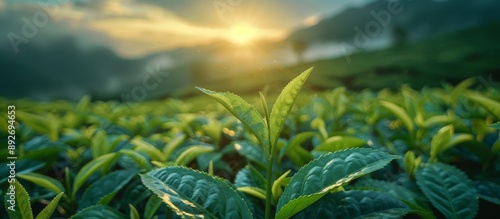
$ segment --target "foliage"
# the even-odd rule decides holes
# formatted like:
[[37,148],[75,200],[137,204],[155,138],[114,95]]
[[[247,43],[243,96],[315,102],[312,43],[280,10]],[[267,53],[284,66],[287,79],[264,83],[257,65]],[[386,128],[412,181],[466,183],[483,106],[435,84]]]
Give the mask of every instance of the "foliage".
[[[473,90],[475,82],[472,78],[454,86],[444,83],[442,88],[427,88],[417,91],[405,85],[396,91],[386,90],[353,92],[343,88],[317,93],[299,93],[311,73],[309,69],[290,82],[280,94],[243,98],[228,92],[223,93],[200,89],[212,97],[200,96],[184,100],[169,99],[139,103],[99,102],[86,97],[78,103],[64,102],[38,103],[25,100],[0,100],[1,110],[14,103],[18,112],[16,127],[16,213],[8,210],[9,202],[4,202],[1,214],[13,218],[47,218],[51,217],[76,218],[189,218],[195,214],[210,218],[264,218],[267,212],[274,218],[351,218],[360,217],[393,218],[417,216],[423,218],[471,218],[491,213],[500,203],[500,138],[498,111],[500,92],[494,89]],[[7,159],[0,165],[1,188],[9,188]],[[1,126],[0,139],[6,143],[8,134]],[[7,157],[7,148],[0,148],[1,157]],[[265,99],[277,97],[272,107]],[[7,121],[3,112],[0,121]],[[9,190],[3,189],[0,194],[5,195]]]

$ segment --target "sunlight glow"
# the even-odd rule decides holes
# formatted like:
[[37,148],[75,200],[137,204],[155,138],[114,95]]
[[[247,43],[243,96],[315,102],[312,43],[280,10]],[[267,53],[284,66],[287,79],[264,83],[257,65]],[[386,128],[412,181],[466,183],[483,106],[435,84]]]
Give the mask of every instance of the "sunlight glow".
[[308,27],[311,26],[316,25],[320,20],[320,19],[319,15],[314,15],[307,17],[303,22],[304,25]]
[[258,30],[255,28],[249,25],[245,24],[239,24],[231,28],[231,32],[229,38],[230,41],[238,45],[247,45],[251,43],[258,38],[259,34]]

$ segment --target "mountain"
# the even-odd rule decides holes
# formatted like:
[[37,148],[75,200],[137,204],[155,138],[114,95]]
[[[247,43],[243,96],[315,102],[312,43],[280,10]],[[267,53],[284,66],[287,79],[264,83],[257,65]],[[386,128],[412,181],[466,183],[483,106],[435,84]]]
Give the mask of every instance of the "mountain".
[[356,35],[360,32],[372,38],[377,38],[390,36],[392,32],[396,29],[404,34],[409,41],[414,41],[460,30],[466,29],[500,20],[500,15],[497,11],[500,6],[500,1],[492,0],[471,1],[469,0],[446,0],[442,1],[422,0],[417,1],[405,0],[397,0],[393,1],[376,1],[362,7],[349,9],[339,14],[322,20],[314,26],[298,29],[294,31],[284,40],[288,42],[302,41],[310,43],[318,43],[331,41],[336,42],[354,43]]
[[[143,100],[161,96],[168,92],[178,89],[183,79],[183,74],[169,74],[165,72],[146,58],[129,59],[121,57],[107,47],[82,48],[72,37],[53,38],[53,39],[44,43],[35,40],[23,46],[21,52],[14,54],[8,42],[4,41],[0,42],[0,47],[7,48],[0,50],[0,81],[4,83],[0,87],[0,96],[11,98],[30,98],[43,101],[58,99],[78,100],[84,95],[89,94],[96,99],[108,99],[121,98],[131,100]],[[154,85],[160,81],[162,86]]]

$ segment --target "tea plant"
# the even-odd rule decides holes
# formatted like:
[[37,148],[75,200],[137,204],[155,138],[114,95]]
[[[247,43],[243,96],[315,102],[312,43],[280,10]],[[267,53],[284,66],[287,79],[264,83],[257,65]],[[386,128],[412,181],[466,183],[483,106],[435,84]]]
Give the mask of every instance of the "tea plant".
[[[357,178],[382,168],[397,157],[384,152],[366,149],[355,149],[340,151],[336,153],[329,153],[319,157],[300,169],[292,178],[285,181],[288,172],[273,182],[273,165],[275,161],[277,144],[281,131],[301,88],[313,69],[310,68],[289,83],[280,94],[270,113],[264,96],[260,94],[264,117],[260,115],[256,109],[236,95],[228,92],[221,93],[199,88],[203,92],[214,98],[243,123],[255,136],[264,153],[267,164],[266,171],[266,178],[260,181],[265,181],[265,185],[252,185],[241,187],[240,191],[244,191],[255,196],[265,199],[265,218],[271,218],[271,206],[273,199],[277,200],[276,213],[275,218],[290,218],[316,202],[332,191],[341,190],[343,185]],[[233,218],[252,218],[252,212],[245,199],[236,192],[232,186],[215,177],[189,169],[177,167],[169,167],[157,170],[141,176],[145,185],[160,197],[179,215],[184,217]],[[401,215],[408,211],[395,203],[383,201],[384,208],[376,210],[384,211],[388,215]],[[360,215],[378,214],[367,209]],[[399,211],[389,212],[396,207]],[[373,208],[375,203],[369,203]],[[280,192],[282,186],[286,188]],[[375,197],[378,195],[369,193]]]
[[[454,86],[444,83],[442,88],[426,88],[417,91],[405,85],[398,91],[384,89],[376,92],[367,90],[353,92],[341,87],[327,92],[298,94],[313,69],[309,69],[288,84],[271,107],[262,94],[249,103],[234,94],[200,89],[205,95],[183,100],[170,99],[138,103],[100,102],[84,97],[77,104],[63,101],[40,103],[24,100],[7,100],[0,97],[0,110],[15,103],[17,110],[16,159],[16,212],[8,211],[9,204],[2,202],[0,217],[31,218],[38,212],[38,218],[56,217],[71,218],[299,218],[414,218],[485,218],[500,206],[500,102],[500,91],[494,88],[473,90],[475,82],[472,78]],[[7,148],[0,148],[0,187],[2,196],[9,192]],[[0,141],[7,141],[6,126],[0,125]],[[0,123],[7,124],[6,112],[1,112]]]

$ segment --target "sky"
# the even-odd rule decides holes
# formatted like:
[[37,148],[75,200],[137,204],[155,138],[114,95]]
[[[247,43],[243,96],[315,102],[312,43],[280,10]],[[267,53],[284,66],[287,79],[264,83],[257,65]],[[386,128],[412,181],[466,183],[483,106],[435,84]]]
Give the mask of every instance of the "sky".
[[[6,36],[14,50],[20,52],[25,44],[14,40],[13,34],[9,37],[8,33],[13,33],[22,37],[25,18],[32,22],[38,18],[37,33],[32,37],[23,37],[29,41],[47,41],[66,36],[74,37],[82,47],[90,47],[95,45],[108,47],[120,56],[132,58],[166,50],[182,47],[189,47],[204,44],[208,44],[215,40],[224,40],[239,44],[243,44],[253,40],[278,40],[284,38],[289,31],[299,27],[313,25],[325,16],[330,16],[349,7],[361,6],[373,0],[278,0],[274,1],[252,0],[121,0],[0,0],[0,23],[4,28],[0,29],[0,34]],[[12,46],[12,41],[17,42],[17,46]]]
[[[159,89],[149,92],[148,97],[154,98],[195,85],[197,79],[219,79],[231,75],[296,64],[302,57],[306,62],[345,54],[342,45],[351,43],[356,37],[353,27],[362,27],[375,20],[369,10],[386,10],[386,2],[382,0],[299,0],[74,0],[0,0],[0,97],[17,98],[27,97],[44,101],[59,99],[77,100],[87,94],[103,99],[132,96],[132,91],[151,75],[149,69],[157,69],[154,73],[168,77]],[[405,25],[409,36],[421,35],[425,37],[437,33],[444,33],[500,19],[494,9],[497,5],[496,0],[471,1],[465,0],[444,1],[451,4],[433,5],[433,0],[417,1],[406,0],[409,10],[394,17],[393,24]],[[293,43],[298,40],[308,39],[308,49],[301,55],[293,49]],[[300,33],[307,33],[301,38],[290,38]],[[391,27],[387,27],[383,33],[389,33]]]

